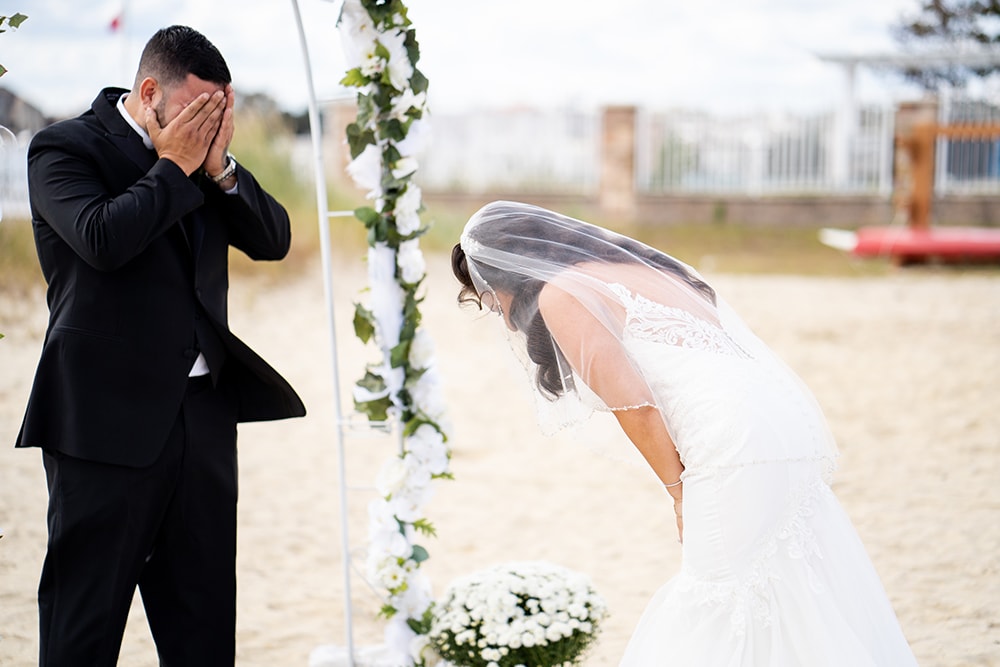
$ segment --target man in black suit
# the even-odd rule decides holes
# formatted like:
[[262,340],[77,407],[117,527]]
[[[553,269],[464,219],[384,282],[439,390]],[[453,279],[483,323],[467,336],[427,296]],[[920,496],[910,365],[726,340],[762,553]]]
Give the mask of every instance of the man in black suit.
[[48,287],[49,323],[17,446],[42,448],[49,492],[48,548],[39,586],[40,665],[115,666],[129,607],[138,585],[162,666],[233,665],[235,651],[235,571],[237,483],[236,422],[304,416],[305,408],[290,384],[230,331],[227,322],[228,254],[230,245],[259,260],[281,260],[290,247],[288,214],[227,151],[233,132],[233,93],[229,69],[219,51],[200,33],[180,25],[158,31],[145,46],[132,90],[104,89],[87,112],[37,133],[28,153],[29,190],[37,252]]

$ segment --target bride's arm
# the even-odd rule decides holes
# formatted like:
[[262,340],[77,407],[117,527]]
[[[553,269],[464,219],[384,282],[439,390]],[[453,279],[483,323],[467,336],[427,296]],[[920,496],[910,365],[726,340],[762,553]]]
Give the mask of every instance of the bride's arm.
[[[547,284],[539,295],[539,310],[546,325],[563,354],[578,376],[612,409],[622,429],[664,485],[677,483],[684,468],[659,410],[652,404],[650,390],[641,375],[636,372],[619,339],[578,300],[557,285]],[[679,530],[681,526],[680,509],[683,484],[666,488],[675,501]]]

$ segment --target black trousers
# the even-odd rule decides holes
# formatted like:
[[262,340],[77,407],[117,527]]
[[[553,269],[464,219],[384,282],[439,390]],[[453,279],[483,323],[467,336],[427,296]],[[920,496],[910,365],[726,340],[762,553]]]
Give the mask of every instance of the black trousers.
[[235,653],[236,582],[235,575],[237,478],[235,399],[225,390],[213,388],[207,377],[191,379],[182,406],[159,460],[147,468],[131,468],[82,460],[47,451],[43,455],[49,492],[48,547],[39,587],[40,667],[114,667],[117,663],[129,608],[138,586],[162,667],[178,667],[234,665]]

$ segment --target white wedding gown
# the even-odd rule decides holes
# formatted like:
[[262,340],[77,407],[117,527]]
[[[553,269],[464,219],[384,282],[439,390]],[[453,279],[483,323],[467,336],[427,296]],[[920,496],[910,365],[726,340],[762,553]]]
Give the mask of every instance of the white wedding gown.
[[620,284],[610,286],[626,308],[628,320],[623,341],[632,360],[649,380],[685,466],[683,493],[683,560],[680,572],[656,593],[637,626],[620,664],[626,667],[905,667],[916,663],[878,577],[850,521],[829,488],[835,452],[825,420],[807,388],[723,305],[715,322],[635,296]]

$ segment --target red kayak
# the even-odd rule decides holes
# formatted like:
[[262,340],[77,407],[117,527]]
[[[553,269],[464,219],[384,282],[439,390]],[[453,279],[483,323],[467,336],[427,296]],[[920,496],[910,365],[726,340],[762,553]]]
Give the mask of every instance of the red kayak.
[[975,261],[1000,260],[1000,228],[964,227],[942,227],[926,229],[914,229],[907,227],[864,227],[854,231],[831,229],[820,230],[820,241],[827,245],[850,252],[858,257],[889,257],[901,262],[915,262],[933,259],[944,261]]

